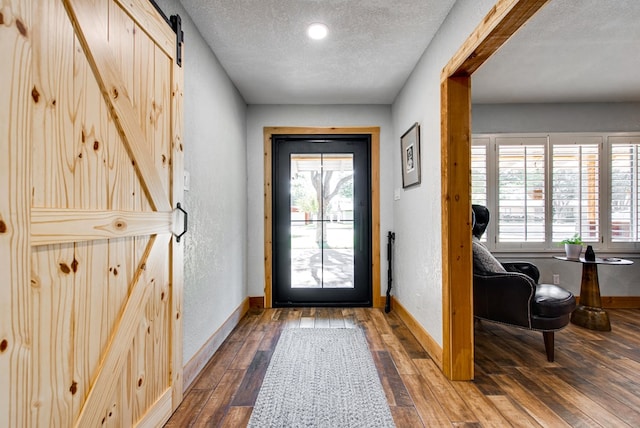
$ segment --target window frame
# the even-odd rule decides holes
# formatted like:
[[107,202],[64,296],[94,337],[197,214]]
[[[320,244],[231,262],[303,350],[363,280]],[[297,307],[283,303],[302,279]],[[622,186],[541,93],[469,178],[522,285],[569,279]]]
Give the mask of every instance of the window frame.
[[[599,165],[598,188],[598,219],[599,241],[584,243],[593,246],[595,251],[605,254],[640,253],[640,240],[628,242],[612,242],[611,197],[610,191],[612,179],[611,150],[613,142],[620,143],[620,136],[640,145],[640,133],[628,132],[607,132],[605,133],[484,133],[472,134],[471,150],[477,146],[485,146],[486,195],[485,195],[486,205],[493,215],[483,239],[490,250],[495,252],[540,253],[547,253],[563,251],[560,244],[552,241],[553,221],[552,213],[553,163],[553,145],[582,144],[598,144],[598,161]],[[497,219],[498,207],[498,142],[510,144],[507,140],[542,139],[546,139],[545,144],[544,174],[545,242],[500,243],[497,238],[498,223]],[[472,203],[475,203],[471,177],[474,171],[470,171],[470,180]],[[635,184],[640,187],[640,170]],[[640,218],[637,225],[640,227]]]
[[[606,135],[606,150],[604,150],[607,157],[607,186],[605,190],[607,198],[607,219],[609,227],[606,228],[607,237],[605,241],[609,243],[611,251],[627,251],[640,252],[640,240],[628,242],[612,242],[611,226],[612,222],[611,213],[611,199],[610,184],[612,180],[612,170],[611,166],[612,158],[612,150],[613,144],[620,144],[620,140],[636,140],[632,143],[640,145],[640,133],[614,133]],[[640,169],[636,168],[636,187],[640,185]],[[640,219],[638,219],[636,227],[640,228]],[[640,199],[640,194],[636,197]]]
[[[492,218],[494,227],[493,232],[495,248],[505,251],[516,251],[520,250],[535,251],[542,251],[546,249],[546,244],[548,239],[547,232],[548,215],[549,205],[545,199],[543,204],[544,208],[545,216],[544,234],[545,238],[543,242],[499,242],[498,237],[499,223],[498,218],[500,210],[499,179],[499,146],[521,146],[542,145],[544,158],[543,162],[544,174],[544,184],[543,184],[545,195],[549,192],[547,181],[549,166],[549,148],[547,136],[536,136],[528,135],[514,136],[506,134],[500,134],[495,137],[492,142],[493,146],[491,151],[494,157],[493,167],[493,171],[495,179],[495,186],[491,186],[494,190],[494,206]],[[488,184],[486,188],[490,188]]]
[[[604,137],[600,135],[570,134],[553,134],[553,140],[549,137],[549,151],[550,155],[549,160],[550,167],[549,174],[549,194],[551,198],[548,201],[550,208],[551,222],[547,241],[553,242],[553,188],[555,176],[554,175],[554,146],[580,146],[584,147],[593,146],[597,147],[598,176],[597,195],[597,224],[599,236],[596,240],[589,240],[582,232],[580,223],[574,232],[567,233],[566,237],[570,237],[576,232],[581,235],[585,245],[592,245],[596,250],[604,248],[604,231],[610,229],[602,225],[610,224],[605,219],[607,213],[602,212],[603,208],[611,206],[603,200],[603,196],[608,197],[606,182],[602,177],[608,172],[608,163],[604,158]],[[584,167],[581,164],[579,168]]]

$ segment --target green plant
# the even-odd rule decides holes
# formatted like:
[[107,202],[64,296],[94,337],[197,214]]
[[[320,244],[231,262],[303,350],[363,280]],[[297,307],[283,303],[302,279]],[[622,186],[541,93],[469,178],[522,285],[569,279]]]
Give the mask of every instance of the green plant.
[[561,244],[566,244],[583,245],[583,242],[579,234],[577,233],[575,233],[572,238],[567,238],[562,241],[561,240]]

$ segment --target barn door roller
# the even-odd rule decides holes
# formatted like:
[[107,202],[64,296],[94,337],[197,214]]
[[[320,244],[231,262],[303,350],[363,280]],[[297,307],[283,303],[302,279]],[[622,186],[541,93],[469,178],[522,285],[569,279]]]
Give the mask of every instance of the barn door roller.
[[173,29],[176,34],[176,62],[178,66],[182,67],[182,46],[184,39],[184,34],[181,28],[181,19],[180,15],[172,15],[170,18],[171,25]]
[[154,7],[160,14],[162,17],[173,30],[176,34],[176,62],[178,66],[182,66],[182,45],[184,40],[184,36],[183,32],[181,28],[181,19],[180,15],[172,15],[168,19],[167,16],[155,0],[149,0]]

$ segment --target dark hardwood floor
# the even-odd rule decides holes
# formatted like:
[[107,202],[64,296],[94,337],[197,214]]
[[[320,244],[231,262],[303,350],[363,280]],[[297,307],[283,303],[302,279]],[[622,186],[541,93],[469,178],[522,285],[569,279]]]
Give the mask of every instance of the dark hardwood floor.
[[170,427],[244,427],[247,423],[269,361],[283,328],[362,328],[365,332],[397,427],[501,427],[505,426],[548,427],[574,426],[579,427],[640,427],[640,310],[610,310],[612,332],[596,332],[572,325],[556,334],[556,362],[546,362],[542,334],[484,322],[475,325],[475,380],[471,382],[452,382],[447,380],[394,312],[387,314],[377,309],[302,308],[251,310],[241,321],[210,361],[186,394],[183,402],[165,426]]

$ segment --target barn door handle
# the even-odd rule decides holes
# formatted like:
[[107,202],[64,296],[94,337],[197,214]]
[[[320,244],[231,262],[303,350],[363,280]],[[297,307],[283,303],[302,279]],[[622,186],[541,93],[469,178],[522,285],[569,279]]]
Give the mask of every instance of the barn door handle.
[[180,203],[178,202],[176,206],[176,210],[178,210],[182,212],[184,217],[183,226],[183,231],[179,234],[173,233],[176,237],[176,242],[180,242],[181,237],[187,232],[188,228],[188,213],[182,208]]

